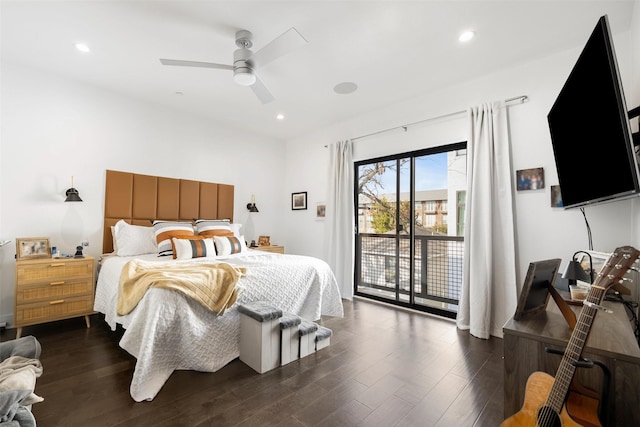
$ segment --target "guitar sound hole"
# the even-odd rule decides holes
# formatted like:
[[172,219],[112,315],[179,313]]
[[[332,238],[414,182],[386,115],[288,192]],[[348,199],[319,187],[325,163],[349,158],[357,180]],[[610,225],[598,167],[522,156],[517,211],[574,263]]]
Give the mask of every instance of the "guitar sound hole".
[[544,427],[560,427],[561,423],[559,415],[549,406],[543,406],[538,412],[537,420],[538,420],[537,426]]

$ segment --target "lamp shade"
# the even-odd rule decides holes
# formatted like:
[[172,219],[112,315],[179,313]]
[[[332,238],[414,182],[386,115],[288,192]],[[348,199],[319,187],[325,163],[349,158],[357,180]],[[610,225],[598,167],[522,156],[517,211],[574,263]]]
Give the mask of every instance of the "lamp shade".
[[66,196],[65,202],[80,202],[84,201],[80,198],[78,191],[74,188],[72,187],[67,190],[66,191]]
[[250,203],[247,204],[247,208],[249,211],[250,212],[259,212],[256,205],[255,200],[255,195],[253,195],[252,194]]
[[71,187],[65,191],[66,196],[65,202],[82,202],[83,200],[79,197],[79,193],[77,189],[74,188],[74,184],[73,181],[74,179],[72,175],[71,180]]
[[570,283],[574,283],[578,280],[590,283],[591,282],[590,278],[586,273],[579,262],[572,259],[568,264],[562,276],[563,278],[568,279]]

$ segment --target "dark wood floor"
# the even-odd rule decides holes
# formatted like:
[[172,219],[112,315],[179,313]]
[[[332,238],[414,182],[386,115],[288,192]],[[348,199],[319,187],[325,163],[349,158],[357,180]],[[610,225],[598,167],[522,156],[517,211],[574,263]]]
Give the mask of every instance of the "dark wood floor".
[[[452,321],[362,300],[345,301],[345,318],[324,318],[320,323],[334,330],[330,346],[302,359],[260,375],[236,359],[215,374],[181,370],[174,373],[153,401],[137,403],[130,397],[129,390],[135,359],[117,346],[121,331],[111,332],[100,315],[92,315],[92,328],[86,329],[82,318],[23,328],[23,335],[35,335],[42,344],[43,374],[38,380],[35,392],[45,400],[32,406],[39,426],[416,426],[497,426],[503,419],[503,368],[501,339],[480,340],[458,330]],[[0,336],[0,340],[5,341],[15,337],[15,330],[6,330]]]

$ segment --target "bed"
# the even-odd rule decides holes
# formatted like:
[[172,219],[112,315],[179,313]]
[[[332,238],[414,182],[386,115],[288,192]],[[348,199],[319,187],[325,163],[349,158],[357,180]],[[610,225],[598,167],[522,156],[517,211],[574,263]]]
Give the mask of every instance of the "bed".
[[[309,320],[318,320],[322,315],[342,317],[343,307],[335,277],[329,266],[323,261],[313,257],[268,253],[243,247],[236,253],[173,260],[172,257],[160,257],[157,252],[128,255],[119,248],[114,249],[113,231],[117,225],[125,223],[133,225],[127,229],[141,230],[146,233],[150,227],[148,219],[133,218],[133,213],[143,211],[148,215],[148,209],[136,205],[138,199],[168,200],[165,196],[150,197],[148,185],[141,196],[134,196],[141,187],[133,184],[139,180],[135,174],[107,171],[107,189],[105,197],[105,239],[99,268],[94,309],[103,314],[106,322],[113,331],[119,324],[125,330],[118,345],[137,359],[130,387],[130,395],[136,402],[153,400],[174,370],[194,370],[214,373],[239,356],[240,314],[237,310],[238,305],[254,301],[264,301]],[[244,275],[237,280],[237,299],[220,316],[183,293],[151,286],[132,311],[126,314],[118,314],[119,281],[124,267],[133,260],[150,265],[225,263],[244,270]],[[203,204],[201,185],[189,192],[189,198],[198,193],[198,205]],[[128,211],[122,210],[114,215],[113,200],[123,206],[129,204]],[[182,195],[168,197],[182,206]],[[165,221],[180,220],[180,215],[165,217]],[[212,218],[220,214],[208,212],[204,214]],[[113,189],[126,194],[115,197]],[[186,214],[185,218],[198,218],[201,214],[190,216]],[[154,181],[143,175],[144,182]],[[220,208],[228,214],[229,210],[227,206]],[[171,188],[181,188],[180,182]],[[114,174],[118,183],[114,185]]]

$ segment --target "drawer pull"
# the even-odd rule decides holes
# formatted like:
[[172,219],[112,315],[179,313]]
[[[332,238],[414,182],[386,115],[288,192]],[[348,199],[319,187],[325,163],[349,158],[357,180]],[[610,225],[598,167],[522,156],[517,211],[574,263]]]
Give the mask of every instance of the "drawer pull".
[[64,303],[65,301],[63,298],[62,300],[58,300],[50,301],[49,304],[52,305]]
[[52,267],[58,267],[63,266],[66,264],[62,263],[53,263],[49,265]]
[[59,281],[55,282],[51,282],[50,285],[61,285],[65,283],[64,281]]

